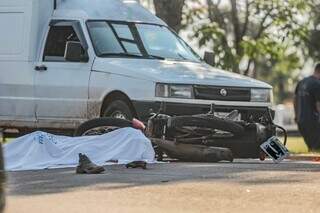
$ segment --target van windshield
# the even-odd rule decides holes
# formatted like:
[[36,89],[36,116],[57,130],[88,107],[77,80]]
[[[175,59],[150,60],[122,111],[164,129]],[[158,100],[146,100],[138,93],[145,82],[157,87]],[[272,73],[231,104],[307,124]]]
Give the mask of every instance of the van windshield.
[[98,57],[125,57],[144,58],[164,60],[164,59],[171,60],[187,61],[200,62],[200,57],[179,37],[168,28],[164,26],[149,24],[126,22],[102,21],[89,21],[87,24],[94,48]]

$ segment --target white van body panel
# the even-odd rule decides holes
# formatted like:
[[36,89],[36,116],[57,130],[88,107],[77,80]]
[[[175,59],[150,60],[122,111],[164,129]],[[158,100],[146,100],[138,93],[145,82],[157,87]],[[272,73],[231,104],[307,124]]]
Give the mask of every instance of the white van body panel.
[[[54,62],[43,62],[42,64],[47,67],[47,71],[40,72],[36,72],[35,81],[36,111],[37,125],[38,127],[51,126],[55,123],[59,123],[62,119],[71,123],[69,124],[80,123],[87,117],[88,85],[91,67],[89,63],[76,63]],[[58,75],[60,79],[56,79]]]
[[53,7],[52,0],[0,0],[0,23],[1,29],[0,44],[0,61],[25,61],[34,62],[37,56],[45,30],[46,30],[49,19],[52,15]]
[[33,127],[35,123],[34,81],[34,65],[41,42],[40,42],[49,19],[52,14],[47,12],[42,13],[43,9],[49,10],[53,3],[49,0],[40,0],[42,1],[31,0],[27,1],[23,0],[0,0],[0,30],[1,28],[0,45],[0,123],[6,125],[10,124],[14,126],[24,126]]
[[148,80],[155,82],[169,83],[186,84],[211,85],[218,86],[232,87],[236,85],[239,87],[264,88],[271,88],[271,86],[263,82],[244,76],[214,68],[204,63],[197,63],[193,62],[162,60],[140,59],[124,59],[98,58],[95,60],[92,70],[106,72]]
[[150,100],[154,97],[155,87],[155,83],[151,81],[136,77],[130,77],[132,76],[111,73],[105,72],[93,71],[91,74],[89,86],[89,95],[88,112],[89,118],[93,118],[101,116],[101,108],[104,100],[107,96],[113,92],[120,92],[128,96],[130,100],[140,100],[138,99]]

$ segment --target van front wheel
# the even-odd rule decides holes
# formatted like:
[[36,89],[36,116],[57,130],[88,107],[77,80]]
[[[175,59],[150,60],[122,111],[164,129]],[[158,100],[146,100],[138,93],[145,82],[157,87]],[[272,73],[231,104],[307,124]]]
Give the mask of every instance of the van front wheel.
[[133,114],[130,108],[126,102],[121,100],[114,100],[116,101],[112,101],[105,109],[102,114],[103,117],[110,117],[115,118],[128,120],[132,120],[133,118]]

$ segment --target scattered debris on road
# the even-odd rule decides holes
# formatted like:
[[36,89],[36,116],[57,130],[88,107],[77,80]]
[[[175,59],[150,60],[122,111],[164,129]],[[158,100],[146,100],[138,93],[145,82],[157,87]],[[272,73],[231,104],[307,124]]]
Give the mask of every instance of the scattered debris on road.
[[133,162],[132,162],[128,164],[126,164],[126,168],[129,168],[127,169],[131,168],[135,169],[136,168],[141,168],[145,170],[147,169],[147,162],[143,161],[135,161]]

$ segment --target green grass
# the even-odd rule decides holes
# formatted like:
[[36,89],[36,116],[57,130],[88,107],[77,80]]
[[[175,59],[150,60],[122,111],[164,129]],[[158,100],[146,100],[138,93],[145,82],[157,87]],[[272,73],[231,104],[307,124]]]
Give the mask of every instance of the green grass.
[[304,141],[302,137],[289,137],[287,143],[287,147],[291,153],[297,154],[308,153],[309,153],[308,148]]
[[8,143],[15,139],[16,138],[6,138],[4,142],[2,143],[4,144]]

